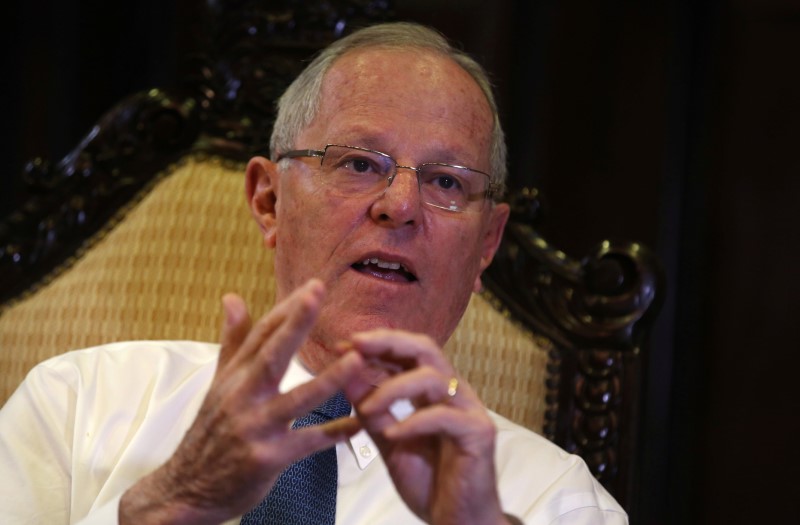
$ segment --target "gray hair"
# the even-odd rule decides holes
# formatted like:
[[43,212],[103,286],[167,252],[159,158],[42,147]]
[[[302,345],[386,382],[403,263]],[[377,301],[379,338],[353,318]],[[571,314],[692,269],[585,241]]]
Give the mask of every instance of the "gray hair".
[[295,139],[313,120],[318,112],[324,76],[338,58],[353,50],[370,47],[418,49],[432,51],[448,57],[460,66],[473,78],[484,93],[493,115],[493,129],[489,155],[493,182],[503,185],[507,177],[506,145],[491,85],[486,72],[477,62],[465,53],[455,48],[439,33],[432,29],[415,23],[399,22],[376,25],[362,29],[334,42],[320,53],[291,84],[278,101],[278,111],[270,142],[270,151],[273,161],[281,153],[295,148]]

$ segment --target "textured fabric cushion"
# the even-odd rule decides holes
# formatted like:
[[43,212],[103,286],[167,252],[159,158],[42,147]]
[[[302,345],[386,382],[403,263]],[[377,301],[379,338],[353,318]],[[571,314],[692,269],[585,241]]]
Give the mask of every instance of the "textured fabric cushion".
[[[243,296],[255,317],[268,310],[274,299],[271,252],[263,247],[258,229],[245,203],[242,165],[201,157],[191,157],[166,171],[139,201],[122,212],[114,223],[89,243],[75,259],[70,261],[45,285],[0,313],[0,402],[4,402],[34,364],[65,351],[115,341],[142,339],[217,340],[221,319],[220,297],[231,290]],[[474,295],[466,315],[446,347],[459,371],[476,387],[489,408],[538,432],[542,429],[545,389],[546,347],[491,305],[491,298]]]

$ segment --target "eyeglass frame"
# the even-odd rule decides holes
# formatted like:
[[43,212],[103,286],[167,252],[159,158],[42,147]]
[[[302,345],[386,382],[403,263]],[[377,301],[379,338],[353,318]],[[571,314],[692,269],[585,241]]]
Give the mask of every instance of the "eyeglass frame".
[[[394,166],[394,173],[388,177],[386,188],[390,187],[397,175],[397,169],[410,169],[416,173],[418,184],[420,180],[420,170],[426,166],[439,166],[460,169],[464,169],[484,175],[489,181],[483,197],[483,204],[488,200],[493,200],[496,195],[502,195],[504,186],[502,183],[493,182],[491,175],[483,171],[468,167],[454,164],[434,162],[429,162],[423,163],[416,167],[400,165],[391,155],[380,151],[362,147],[342,144],[330,144],[326,144],[323,150],[307,149],[291,150],[278,155],[275,162],[279,162],[284,159],[301,158],[320,158],[320,165],[321,167],[326,152],[329,147],[342,147],[377,154],[390,160]],[[425,202],[430,206],[452,213],[463,213],[465,210],[455,210],[431,203]]]

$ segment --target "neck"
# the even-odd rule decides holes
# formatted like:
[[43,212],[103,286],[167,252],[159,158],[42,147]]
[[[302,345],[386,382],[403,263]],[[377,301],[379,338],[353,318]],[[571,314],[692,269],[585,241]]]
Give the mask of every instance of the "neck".
[[[327,345],[323,343],[317,338],[310,337],[297,353],[298,358],[303,366],[314,376],[319,374],[343,355],[341,351],[336,350],[334,345]],[[364,372],[363,381],[369,384],[376,386],[386,379],[388,372],[384,369],[377,366],[369,366]]]

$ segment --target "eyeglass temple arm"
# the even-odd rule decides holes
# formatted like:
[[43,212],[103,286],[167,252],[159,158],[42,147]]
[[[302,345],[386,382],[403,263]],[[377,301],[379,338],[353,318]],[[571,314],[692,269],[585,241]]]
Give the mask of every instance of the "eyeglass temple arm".
[[277,161],[279,161],[285,158],[312,157],[323,157],[325,152],[322,150],[304,149],[302,150],[292,150],[284,153],[278,156]]

